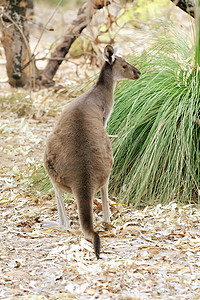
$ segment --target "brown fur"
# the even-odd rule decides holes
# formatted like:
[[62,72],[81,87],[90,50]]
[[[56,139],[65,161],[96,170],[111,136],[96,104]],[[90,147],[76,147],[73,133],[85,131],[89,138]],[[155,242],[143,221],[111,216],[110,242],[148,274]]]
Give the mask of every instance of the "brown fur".
[[[113,107],[113,93],[115,81],[120,80],[124,78],[137,79],[140,74],[138,70],[119,57],[116,57],[114,63],[111,62],[110,55],[114,55],[114,52],[107,51],[103,54],[109,55],[108,60],[110,62],[105,62],[96,85],[87,92],[76,99],[65,107],[54,130],[48,138],[47,143],[44,160],[45,166],[54,186],[58,193],[62,190],[73,193],[77,201],[81,228],[87,239],[93,242],[97,258],[99,258],[100,248],[100,240],[98,234],[94,231],[93,224],[92,202],[96,191],[100,189],[104,189],[103,195],[106,195],[108,182],[113,163],[113,158],[111,144],[105,129],[106,124]],[[107,203],[108,199],[102,199],[104,210],[104,217],[108,222],[108,207]],[[59,207],[61,200],[58,199]]]

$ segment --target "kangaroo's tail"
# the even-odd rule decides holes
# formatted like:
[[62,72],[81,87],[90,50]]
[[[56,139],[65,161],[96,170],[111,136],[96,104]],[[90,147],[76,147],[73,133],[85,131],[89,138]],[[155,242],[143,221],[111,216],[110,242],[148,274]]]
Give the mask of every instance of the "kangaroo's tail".
[[100,257],[100,239],[98,233],[94,231],[93,222],[93,197],[94,193],[90,192],[89,189],[82,189],[81,191],[80,186],[78,190],[74,191],[78,206],[78,210],[80,223],[81,229],[84,234],[86,239],[90,240],[93,243],[96,256],[98,260]]
[[98,260],[100,257],[100,238],[97,232],[94,232],[93,244],[94,246],[95,254]]

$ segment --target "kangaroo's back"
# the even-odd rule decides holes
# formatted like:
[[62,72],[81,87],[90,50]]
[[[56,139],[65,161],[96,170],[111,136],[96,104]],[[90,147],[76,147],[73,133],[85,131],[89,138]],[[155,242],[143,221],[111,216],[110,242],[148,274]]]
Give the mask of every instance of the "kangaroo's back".
[[78,98],[73,102],[66,106],[58,121],[57,125],[51,135],[49,136],[45,153],[45,166],[56,184],[65,191],[72,192],[78,186],[80,186],[82,180],[87,177],[90,182],[91,187],[95,191],[101,188],[106,182],[111,170],[113,162],[111,144],[103,124],[102,114],[98,110],[94,100],[90,105],[89,100],[93,98],[92,91],[85,98],[83,97]]
[[64,208],[60,191],[62,190],[73,193],[77,201],[81,228],[87,239],[93,242],[97,258],[99,257],[100,247],[100,240],[98,235],[93,228],[93,221],[92,204],[94,195],[97,190],[101,189],[104,219],[109,222],[108,195],[107,188],[109,178],[113,163],[113,158],[111,144],[105,128],[113,107],[113,93],[116,81],[123,78],[138,79],[140,72],[120,57],[115,57],[114,50],[111,46],[107,46],[104,51],[104,55],[107,62],[104,65],[96,85],[87,92],[76,99],[66,106],[59,119],[55,128],[48,138],[46,148],[44,161],[46,169],[50,176],[55,189],[58,206],[60,225],[63,226],[67,224]]

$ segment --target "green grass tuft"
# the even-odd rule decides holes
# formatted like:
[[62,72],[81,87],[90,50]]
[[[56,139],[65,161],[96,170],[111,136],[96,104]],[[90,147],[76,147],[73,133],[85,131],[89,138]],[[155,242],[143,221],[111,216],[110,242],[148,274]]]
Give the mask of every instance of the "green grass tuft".
[[174,28],[169,34],[163,37],[146,53],[141,56],[137,62],[142,74],[140,80],[123,82],[116,91],[114,112],[109,123],[109,133],[118,137],[113,139],[114,165],[110,183],[111,192],[119,197],[121,201],[138,206],[150,205],[156,202],[166,203],[175,199],[183,203],[194,201],[199,201],[200,179],[200,131],[199,122],[200,108],[199,85],[199,70],[195,66],[191,49],[181,35]]

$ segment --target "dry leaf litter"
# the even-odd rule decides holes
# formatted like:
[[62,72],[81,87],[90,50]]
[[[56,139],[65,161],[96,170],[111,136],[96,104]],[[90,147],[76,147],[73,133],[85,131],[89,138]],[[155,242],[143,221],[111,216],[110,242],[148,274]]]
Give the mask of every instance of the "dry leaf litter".
[[101,260],[96,260],[92,245],[81,236],[76,209],[73,200],[65,204],[71,221],[71,230],[41,229],[41,221],[48,218],[55,219],[57,215],[54,201],[43,201],[31,199],[28,195],[23,195],[19,193],[6,190],[1,195],[1,213],[2,219],[0,233],[1,237],[0,256],[1,275],[0,284],[0,298],[5,299],[19,299],[23,296],[30,295],[24,299],[180,299],[200,299],[200,241],[199,226],[200,210],[190,204],[182,207],[173,202],[165,206],[158,205],[154,208],[147,208],[143,210],[136,210],[111,201],[112,220],[111,224],[105,224],[102,220],[101,202],[98,198],[94,202],[94,211],[96,219],[96,225],[100,233],[102,244]]
[[[65,204],[71,223],[71,230],[47,229],[41,228],[41,222],[46,219],[57,219],[57,212],[55,200],[42,198],[38,192],[34,196],[29,194],[25,187],[31,176],[30,171],[37,166],[38,161],[43,155],[45,140],[53,125],[52,118],[45,118],[41,120],[36,120],[23,117],[18,118],[10,112],[9,119],[2,114],[0,127],[1,137],[1,157],[0,184],[1,191],[0,198],[1,221],[0,226],[0,299],[7,299],[200,299],[200,210],[194,205],[181,206],[174,202],[164,206],[158,205],[154,208],[148,207],[143,210],[137,210],[109,200],[113,219],[110,225],[103,222],[101,202],[98,198],[94,200],[95,225],[100,233],[102,245],[101,259],[97,261],[95,257],[92,245],[84,239],[80,231],[76,207],[74,200],[67,196]],[[38,105],[43,97],[43,93],[38,93],[34,105]]]

